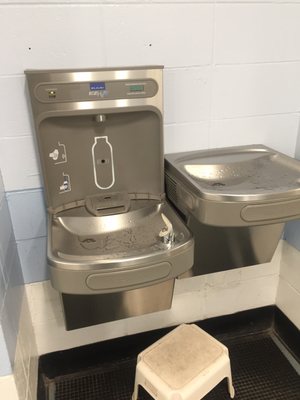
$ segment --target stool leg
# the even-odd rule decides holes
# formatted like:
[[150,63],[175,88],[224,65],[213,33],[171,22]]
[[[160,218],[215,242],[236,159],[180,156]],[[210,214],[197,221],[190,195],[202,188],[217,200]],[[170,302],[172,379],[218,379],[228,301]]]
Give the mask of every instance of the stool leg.
[[132,400],[137,400],[138,398],[138,393],[139,385],[135,382],[134,386],[134,390],[132,396]]
[[132,400],[138,400],[138,394],[140,379],[140,375],[137,367],[136,372],[134,386],[134,390],[132,396]]
[[230,394],[230,397],[233,398],[235,397],[235,391],[233,386],[231,372],[230,374],[227,378],[228,390]]
[[134,390],[132,396],[132,400],[138,400],[138,393],[140,378],[139,367],[139,363],[141,359],[140,354],[139,354],[137,358],[136,370],[135,375]]

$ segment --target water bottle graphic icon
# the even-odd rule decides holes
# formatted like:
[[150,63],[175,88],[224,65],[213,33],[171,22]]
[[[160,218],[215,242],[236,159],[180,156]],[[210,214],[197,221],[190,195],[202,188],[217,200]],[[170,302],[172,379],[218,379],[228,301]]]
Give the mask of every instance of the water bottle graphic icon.
[[94,174],[94,178],[95,184],[98,188],[103,189],[109,189],[114,185],[115,181],[114,167],[113,156],[113,149],[111,144],[108,140],[108,136],[100,136],[94,138],[94,143],[92,147],[92,151]]

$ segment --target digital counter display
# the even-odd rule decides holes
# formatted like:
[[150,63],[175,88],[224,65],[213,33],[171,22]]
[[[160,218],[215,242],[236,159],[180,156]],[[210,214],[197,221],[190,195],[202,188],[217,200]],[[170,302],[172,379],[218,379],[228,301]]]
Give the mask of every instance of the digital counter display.
[[145,86],[143,85],[130,85],[129,88],[130,92],[144,92],[145,88]]

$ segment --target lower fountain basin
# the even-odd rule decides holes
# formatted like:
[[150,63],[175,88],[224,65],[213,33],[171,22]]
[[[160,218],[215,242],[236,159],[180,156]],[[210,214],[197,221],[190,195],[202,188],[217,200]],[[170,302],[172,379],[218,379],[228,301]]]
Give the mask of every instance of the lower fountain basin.
[[[50,217],[49,224],[48,261],[51,268],[51,279],[54,287],[64,293],[80,294],[97,293],[110,293],[125,290],[129,290],[149,285],[149,282],[157,283],[172,279],[188,270],[193,264],[193,240],[189,231],[168,204],[152,200],[132,200],[130,210],[126,213],[102,216],[91,215],[84,206],[64,211]],[[158,234],[165,228],[165,223],[161,215],[164,215],[171,221],[175,240],[171,243],[166,245]]]

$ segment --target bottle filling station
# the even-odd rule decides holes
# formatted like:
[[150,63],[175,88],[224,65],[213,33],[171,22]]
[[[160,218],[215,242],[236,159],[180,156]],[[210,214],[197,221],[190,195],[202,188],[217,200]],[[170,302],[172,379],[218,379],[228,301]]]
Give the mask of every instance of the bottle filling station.
[[52,285],[61,293],[67,330],[171,308],[175,278],[193,266],[194,243],[191,233],[166,200],[164,189],[162,67],[95,70],[26,71],[34,118],[48,213],[48,261]]

